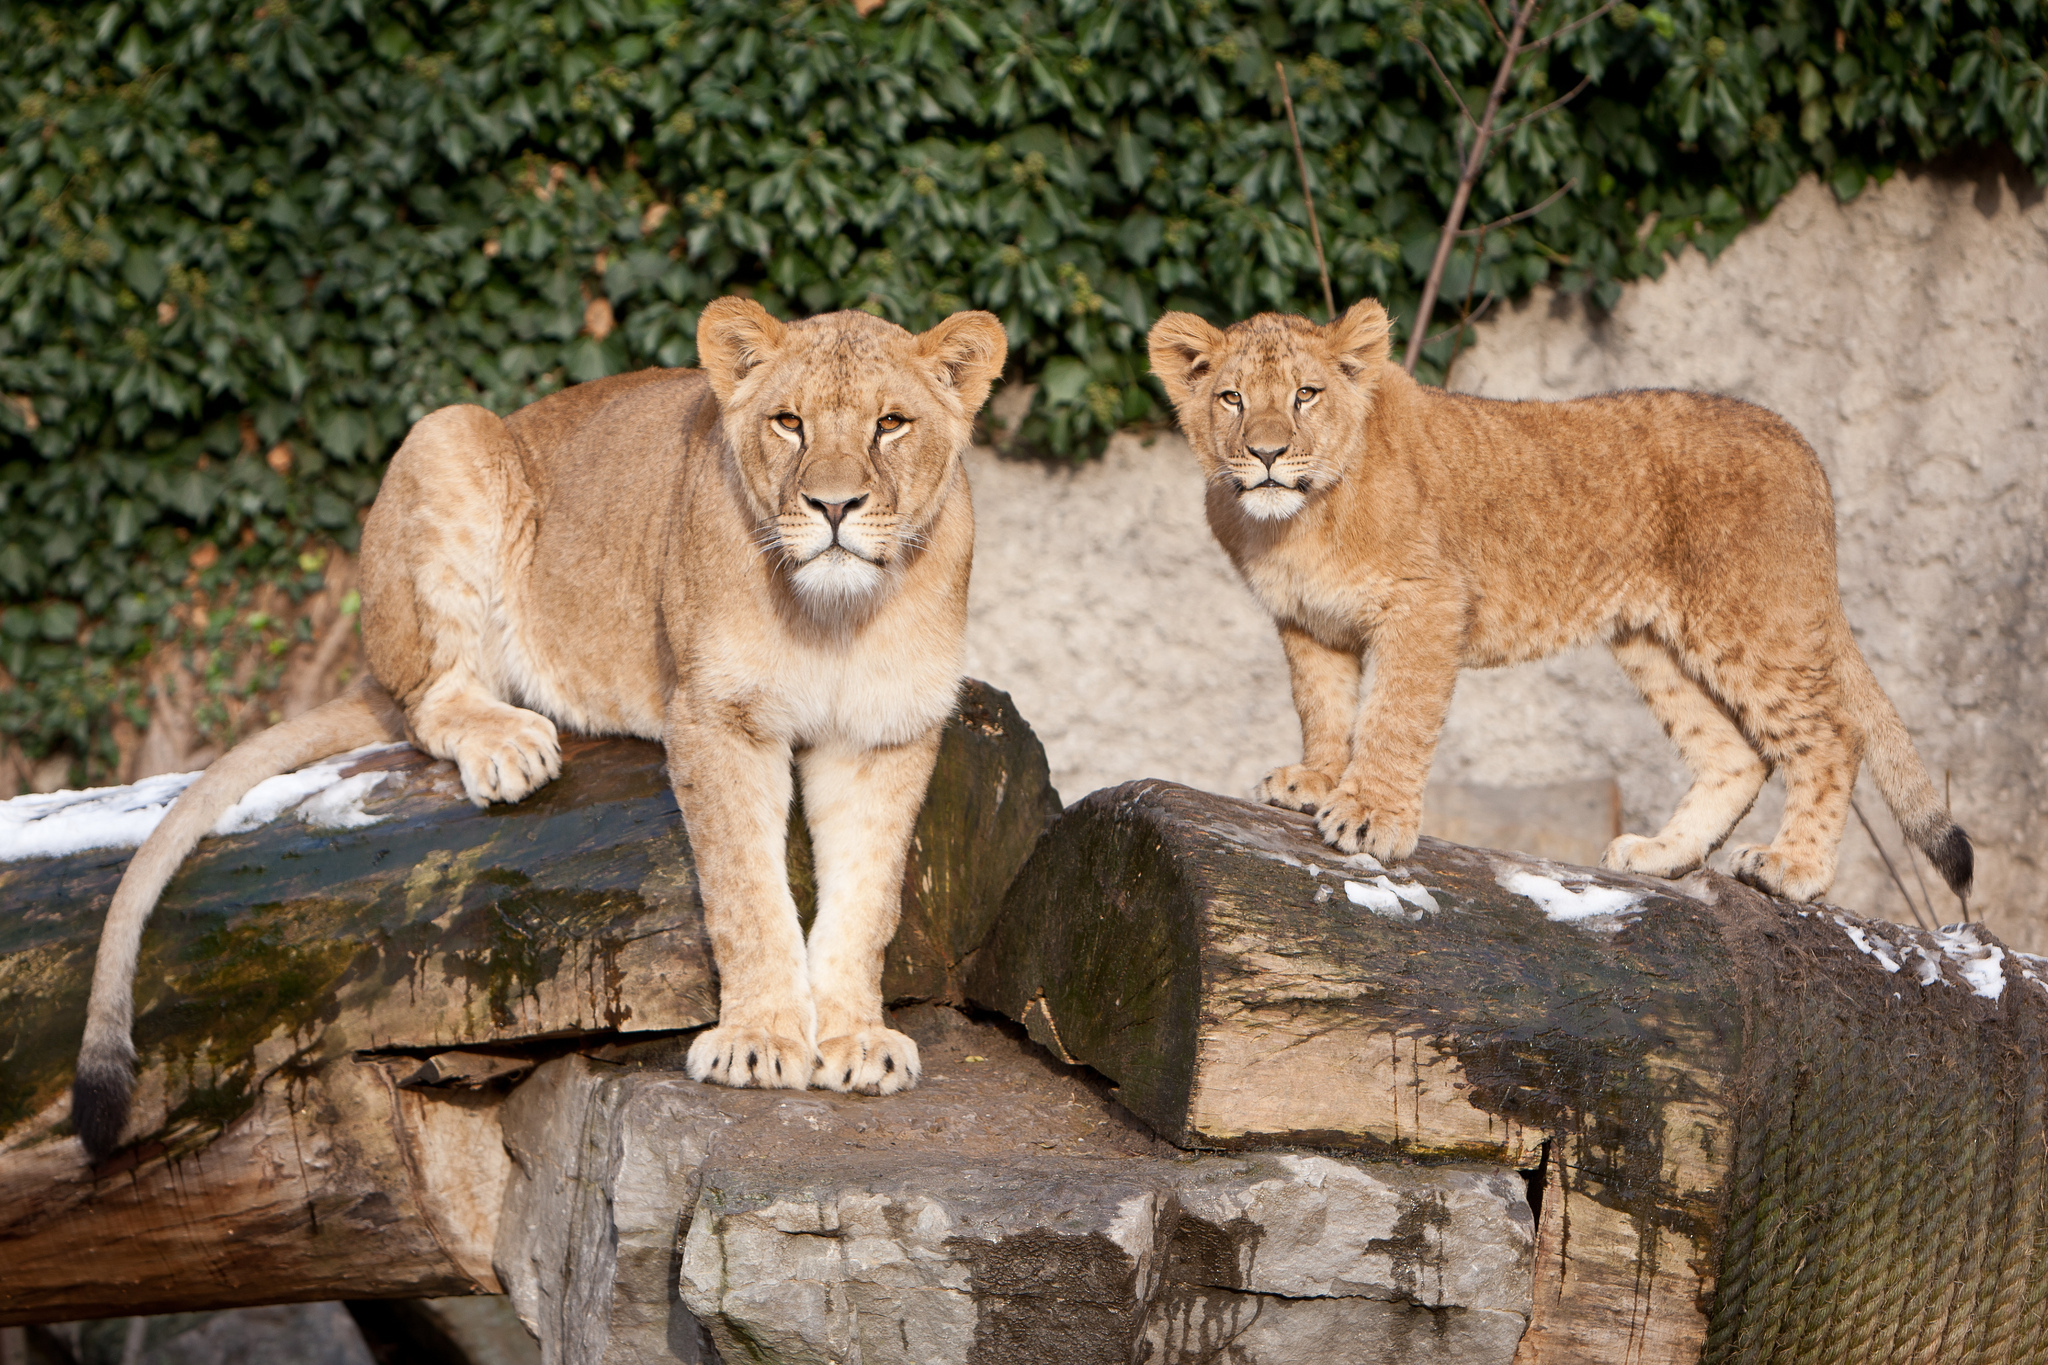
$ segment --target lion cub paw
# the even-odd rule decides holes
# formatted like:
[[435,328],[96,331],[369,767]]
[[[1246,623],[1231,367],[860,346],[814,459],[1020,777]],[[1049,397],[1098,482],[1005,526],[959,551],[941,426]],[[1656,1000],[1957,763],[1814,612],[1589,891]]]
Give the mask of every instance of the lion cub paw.
[[914,1087],[921,1076],[921,1060],[916,1042],[902,1033],[877,1025],[820,1041],[817,1051],[819,1063],[815,1081],[822,1088],[884,1096]]
[[1769,894],[1797,902],[1812,901],[1824,893],[1832,882],[1832,869],[1813,866],[1769,846],[1747,845],[1733,849],[1731,855],[1731,872],[1737,879]]
[[1399,810],[1370,802],[1339,787],[1319,807],[1314,816],[1324,842],[1346,854],[1364,853],[1383,862],[1403,859],[1413,852],[1419,838],[1420,808]]
[[1303,764],[1278,767],[1268,773],[1252,790],[1252,800],[1311,815],[1316,814],[1335,788],[1337,782],[1321,771]]
[[1601,865],[1611,870],[1669,878],[1681,877],[1697,869],[1705,859],[1697,849],[1663,837],[1651,838],[1625,833],[1614,840],[1602,855]]
[[526,709],[507,706],[494,709],[488,719],[478,719],[463,727],[452,746],[466,796],[481,808],[492,802],[517,802],[560,774],[560,745],[556,727],[548,718]]
[[685,1070],[690,1079],[740,1088],[808,1088],[813,1074],[814,1052],[803,1038],[760,1028],[720,1026],[704,1031],[693,1040],[686,1057]]

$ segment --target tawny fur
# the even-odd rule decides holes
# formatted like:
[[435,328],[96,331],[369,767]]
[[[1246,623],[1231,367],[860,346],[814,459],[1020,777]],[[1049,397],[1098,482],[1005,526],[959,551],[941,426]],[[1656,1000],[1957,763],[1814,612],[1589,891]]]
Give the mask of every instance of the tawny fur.
[[[660,739],[693,850],[720,983],[720,1020],[689,1048],[688,1074],[724,1084],[891,1092],[913,1086],[922,1071],[915,1042],[886,1026],[879,986],[883,953],[895,929],[907,846],[961,678],[974,516],[960,455],[1007,350],[1002,327],[989,313],[959,313],[920,336],[856,311],[783,325],[750,300],[721,299],[703,311],[697,336],[703,371],[645,371],[573,387],[502,419],[477,406],[447,407],[419,421],[393,460],[365,526],[360,564],[364,647],[375,679],[336,703],[244,742],[207,771],[138,854],[118,890],[99,958],[75,1098],[80,1134],[95,1157],[119,1144],[135,1062],[129,1036],[136,943],[165,881],[218,815],[263,777],[378,739],[400,737],[456,765],[474,802],[517,801],[560,772],[557,728]],[[787,882],[785,836],[795,768],[814,845],[820,908],[806,941]]]
[[1459,668],[1509,666],[1597,640],[1607,645],[1681,751],[1695,782],[1658,836],[1622,835],[1602,858],[1607,867],[1674,878],[1699,867],[1748,811],[1772,769],[1786,775],[1786,813],[1772,844],[1734,850],[1736,875],[1774,894],[1811,901],[1831,885],[1854,782],[1863,757],[1905,830],[1960,895],[1967,895],[1973,856],[1855,643],[1838,600],[1832,496],[1814,452],[1791,426],[1766,410],[1721,396],[1673,391],[1624,392],[1565,402],[1483,400],[1421,386],[1389,359],[1387,315],[1367,300],[1325,328],[1293,316],[1262,314],[1223,331],[1188,313],[1166,313],[1150,331],[1150,359],[1208,476],[1207,511],[1212,530],[1280,630],[1303,734],[1303,761],[1272,771],[1254,795],[1314,815],[1324,839],[1339,850],[1395,860],[1411,853],[1419,836],[1423,790]]

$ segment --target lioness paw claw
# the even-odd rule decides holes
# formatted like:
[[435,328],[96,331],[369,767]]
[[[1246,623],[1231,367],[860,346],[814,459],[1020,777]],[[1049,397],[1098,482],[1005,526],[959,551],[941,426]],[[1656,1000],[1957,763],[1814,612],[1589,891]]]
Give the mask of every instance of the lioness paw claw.
[[1407,857],[1414,849],[1419,837],[1419,814],[1398,813],[1388,808],[1377,806],[1339,788],[1328,797],[1315,813],[1318,830],[1326,843],[1346,854],[1364,853],[1381,861],[1392,861]]
[[1298,763],[1277,768],[1268,773],[1253,789],[1253,799],[1263,803],[1312,815],[1316,814],[1336,786],[1335,781],[1320,770]]
[[805,1089],[811,1084],[815,1051],[801,1038],[758,1028],[722,1026],[706,1030],[693,1040],[686,1057],[685,1070],[690,1079],[738,1088],[768,1088]]
[[523,709],[506,707],[504,716],[494,716],[487,725],[479,725],[456,741],[455,756],[465,792],[472,803],[482,808],[493,802],[517,802],[560,774],[560,743],[555,725],[547,717]]
[[878,1025],[819,1041],[818,1049],[819,1065],[815,1083],[822,1088],[884,1096],[914,1087],[922,1075],[921,1060],[916,1042],[900,1032]]

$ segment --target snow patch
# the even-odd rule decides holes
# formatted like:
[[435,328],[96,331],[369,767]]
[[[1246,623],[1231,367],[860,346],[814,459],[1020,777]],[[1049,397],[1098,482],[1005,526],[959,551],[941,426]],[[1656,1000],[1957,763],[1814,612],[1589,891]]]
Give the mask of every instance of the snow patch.
[[[145,842],[177,797],[200,776],[199,772],[160,775],[130,785],[18,797],[0,804],[0,861],[62,856],[97,849],[135,848]],[[342,778],[343,770],[369,755],[406,745],[380,744],[363,747],[293,772],[270,778],[250,790],[210,831],[214,836],[254,830],[296,806],[309,825],[326,828],[360,828],[379,819],[364,812],[361,802],[390,775],[381,771]]]
[[1899,972],[1901,964],[1886,951],[1886,946],[1881,943],[1874,945],[1865,932],[1842,916],[1833,916],[1836,924],[1843,930],[1857,950],[1867,956],[1872,956],[1887,973]]
[[1636,908],[1649,893],[1636,889],[1589,885],[1570,889],[1556,879],[1520,869],[1496,879],[1503,889],[1531,900],[1553,921],[1576,922],[1605,918],[1614,919]]
[[1993,1001],[2000,999],[2005,986],[2003,966],[2005,950],[1997,945],[1985,942],[1979,937],[1977,924],[1965,923],[1943,926],[1933,935],[1943,955],[1954,963],[1959,973],[1975,994]]
[[[1440,913],[1440,907],[1428,890],[1417,884],[1397,884],[1384,874],[1369,883],[1346,880],[1344,886],[1347,897],[1352,903],[1384,917],[1418,921],[1427,913]],[[1404,909],[1404,903],[1414,909]]]

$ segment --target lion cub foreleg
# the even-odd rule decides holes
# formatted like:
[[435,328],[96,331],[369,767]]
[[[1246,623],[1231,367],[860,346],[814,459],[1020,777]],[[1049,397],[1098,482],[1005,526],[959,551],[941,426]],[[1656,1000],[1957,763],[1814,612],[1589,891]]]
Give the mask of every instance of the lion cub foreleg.
[[882,1011],[881,978],[885,951],[896,930],[908,846],[938,753],[941,731],[936,730],[908,745],[871,749],[827,744],[806,751],[799,759],[806,815],[812,836],[819,908],[807,945],[809,977],[817,1011],[817,1085],[884,1095],[912,1087],[921,1075],[921,1060],[914,1040],[888,1027]]
[[1281,624],[1278,631],[1288,661],[1292,694],[1303,735],[1302,763],[1274,768],[1253,788],[1253,800],[1314,815],[1335,789],[1351,759],[1351,736],[1359,708],[1360,658],[1354,653],[1328,647],[1296,626]]
[[694,1038],[684,1065],[690,1078],[740,1087],[805,1089],[814,1073],[816,1020],[806,967],[805,945],[787,875],[787,818],[792,789],[790,748],[779,742],[750,735],[738,727],[687,715],[685,707],[672,706],[666,737],[670,775],[695,858],[706,923],[720,983],[720,1022]]
[[1454,690],[1459,662],[1456,641],[1422,621],[1402,622],[1402,629],[1381,629],[1373,642],[1375,674],[1351,736],[1351,758],[1337,785],[1316,812],[1317,827],[1327,843],[1345,853],[1364,853],[1381,860],[1403,859],[1413,852],[1419,838],[1424,786]]

